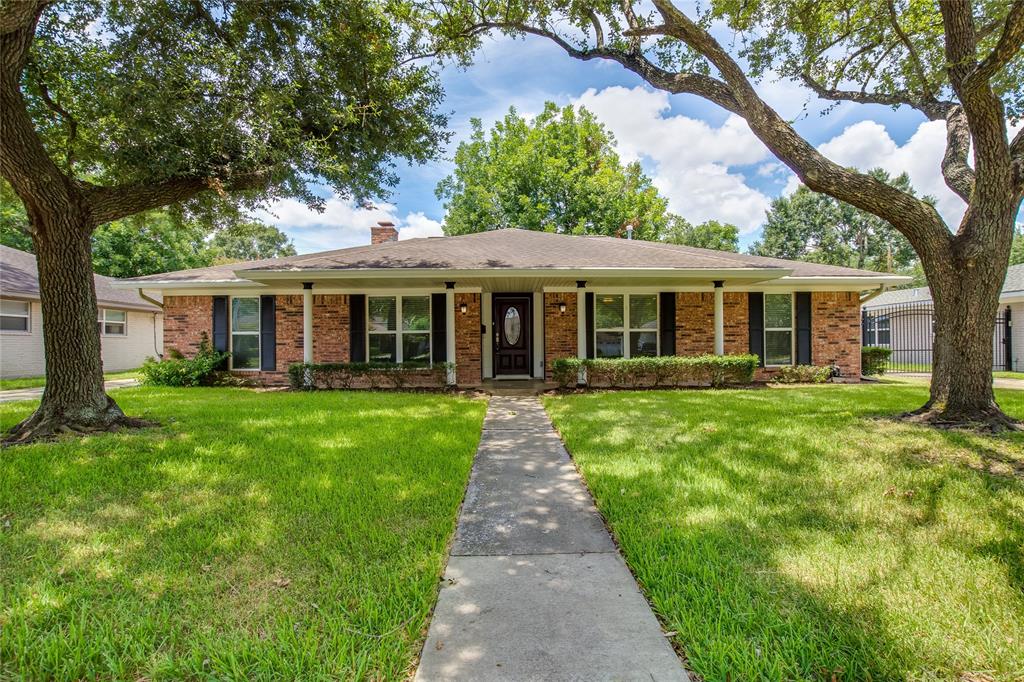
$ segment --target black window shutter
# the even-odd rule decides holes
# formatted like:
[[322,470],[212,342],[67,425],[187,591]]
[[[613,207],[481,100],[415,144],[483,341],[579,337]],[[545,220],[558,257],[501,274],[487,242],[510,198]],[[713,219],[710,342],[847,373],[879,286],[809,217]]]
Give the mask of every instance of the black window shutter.
[[447,309],[445,293],[433,293],[431,297],[431,310],[432,350],[432,363],[443,363],[447,361],[447,315],[452,314]]
[[260,366],[261,371],[276,371],[276,297],[272,295],[262,295],[260,299],[260,333],[261,337]]
[[591,359],[595,358],[594,319],[594,292],[585,292],[585,306],[584,314],[586,337],[585,345],[586,351],[586,358]]
[[362,294],[351,294],[349,298],[350,357],[350,362],[366,362],[365,336],[366,328],[366,297]]
[[[213,317],[212,322],[212,339],[213,349],[218,352],[228,352],[228,297],[224,296],[213,296],[213,302],[212,313]],[[218,369],[223,369],[227,367],[227,358],[218,367]]]
[[763,292],[749,292],[748,299],[749,343],[749,350],[750,354],[758,356],[760,366],[764,367],[764,317],[763,296]]
[[660,355],[665,356],[675,355],[676,314],[675,316],[676,304],[676,294],[673,292],[661,292],[659,298],[660,338]]
[[796,312],[796,332],[797,364],[806,365],[812,364],[811,347],[811,292],[797,292],[795,296]]

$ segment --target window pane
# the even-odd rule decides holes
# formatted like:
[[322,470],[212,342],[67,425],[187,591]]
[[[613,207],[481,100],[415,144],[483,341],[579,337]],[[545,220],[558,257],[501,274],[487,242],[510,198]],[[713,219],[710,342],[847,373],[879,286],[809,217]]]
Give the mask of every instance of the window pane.
[[629,301],[630,313],[630,319],[629,323],[631,329],[657,329],[658,300],[657,295],[630,295]]
[[403,334],[403,363],[429,364],[430,360],[430,337],[429,333],[414,333],[410,334]]
[[232,367],[236,369],[259,369],[259,336],[255,334],[232,334]]
[[104,331],[105,335],[125,335],[125,324],[117,322],[108,322],[104,324]]
[[396,301],[395,297],[369,297],[368,301],[369,319],[368,324],[370,332],[379,331],[396,331]]
[[624,327],[624,318],[623,295],[606,295],[597,295],[595,298],[595,329],[620,328]]
[[396,334],[369,334],[369,352],[368,356],[370,362],[395,362],[397,358],[396,353]]
[[657,332],[630,332],[630,357],[651,356],[657,356]]
[[600,358],[609,357],[621,357],[623,354],[623,334],[620,332],[596,332],[596,356]]
[[117,310],[104,310],[104,319],[109,322],[126,322],[126,312]]
[[792,325],[792,298],[790,294],[764,294],[765,322],[765,328],[790,328]]
[[5,331],[28,331],[28,317],[0,316],[0,330]]
[[403,297],[402,304],[403,330],[408,331],[430,331],[430,298],[426,296],[417,296],[415,297]]
[[792,359],[791,355],[792,347],[792,331],[765,331],[765,365],[787,365],[792,364]]
[[236,298],[232,299],[232,331],[247,332],[259,332],[259,298]]
[[5,315],[23,315],[27,316],[29,313],[29,302],[8,300],[0,300],[0,314]]
[[506,343],[513,346],[517,344],[520,338],[521,332],[521,318],[518,309],[514,307],[507,308],[503,322],[503,330]]

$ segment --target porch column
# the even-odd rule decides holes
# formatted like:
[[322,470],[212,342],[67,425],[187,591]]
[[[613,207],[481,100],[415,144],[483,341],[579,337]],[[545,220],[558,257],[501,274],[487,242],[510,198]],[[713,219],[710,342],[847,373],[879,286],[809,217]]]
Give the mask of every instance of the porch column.
[[723,290],[724,282],[720,280],[713,282],[714,286],[714,355],[724,355],[724,294]]
[[[586,358],[586,293],[585,289],[586,285],[586,281],[580,280],[577,283],[577,299],[576,303],[577,329],[577,358],[582,360]],[[581,385],[586,383],[585,371],[582,367],[579,371],[578,381]]]
[[313,282],[303,282],[303,363],[312,363],[314,358],[313,351]]
[[456,357],[455,318],[456,313],[455,306],[455,281],[447,281],[445,284],[446,308],[446,356],[449,367],[447,375],[447,383],[453,386],[456,382],[456,369],[455,365]]

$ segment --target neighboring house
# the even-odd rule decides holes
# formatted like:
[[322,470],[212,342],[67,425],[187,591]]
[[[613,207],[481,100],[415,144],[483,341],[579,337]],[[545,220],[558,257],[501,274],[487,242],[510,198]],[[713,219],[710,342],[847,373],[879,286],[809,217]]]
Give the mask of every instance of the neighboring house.
[[[887,291],[864,303],[862,321],[862,340],[865,345],[889,347],[892,351],[890,363],[894,369],[917,370],[927,369],[932,363],[932,348],[934,333],[933,301],[927,286],[909,289]],[[1017,369],[1024,367],[1024,265],[1009,266],[1000,297],[1000,307],[993,325],[993,369]]]
[[118,286],[159,290],[164,298],[164,345],[192,355],[205,333],[217,348],[232,352],[230,367],[267,384],[285,384],[289,365],[305,361],[454,362],[456,384],[469,387],[491,378],[551,378],[552,362],[558,358],[754,352],[768,369],[798,363],[838,366],[844,375],[860,376],[860,301],[862,292],[906,281],[902,277],[859,270],[642,241],[504,229],[451,237],[432,237],[400,241],[392,224],[371,227],[371,245],[312,254],[188,270],[119,281]]
[[[33,254],[0,245],[0,378],[39,376],[46,374],[43,339],[44,327],[41,310],[36,260]],[[119,371],[139,367],[146,357],[159,355],[162,351],[163,320],[160,308],[141,298],[137,292],[112,287],[113,278],[95,275],[95,285],[99,312],[97,323],[101,338],[104,371]]]

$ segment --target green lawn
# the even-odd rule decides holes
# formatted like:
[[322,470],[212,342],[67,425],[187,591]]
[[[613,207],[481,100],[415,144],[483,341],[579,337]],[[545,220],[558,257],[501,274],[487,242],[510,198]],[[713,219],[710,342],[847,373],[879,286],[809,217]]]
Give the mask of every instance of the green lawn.
[[[546,404],[642,586],[691,668],[705,680],[796,679],[904,680],[965,679],[1021,680],[1024,675],[1024,433],[995,438],[931,430],[878,418],[921,405],[927,389],[911,385],[862,385],[760,390],[596,393],[545,398]],[[1024,392],[996,392],[1007,412],[1024,418]]]
[[993,371],[993,377],[997,378],[1020,379],[1024,379],[1024,372],[1006,371]]
[[[0,679],[401,679],[408,673],[424,633],[485,412],[484,402],[438,395],[387,393],[261,393],[240,389],[182,389],[128,388],[116,393],[127,413],[161,421],[161,429],[8,449],[0,453]],[[30,412],[33,403],[0,404],[0,424],[7,429]]]
[[[45,385],[45,376],[40,376],[36,377],[8,378],[0,378],[0,390],[9,390],[41,387]],[[138,369],[134,369],[118,372],[104,373],[105,380],[140,378],[140,373]]]

